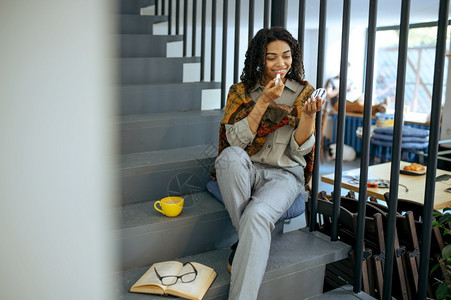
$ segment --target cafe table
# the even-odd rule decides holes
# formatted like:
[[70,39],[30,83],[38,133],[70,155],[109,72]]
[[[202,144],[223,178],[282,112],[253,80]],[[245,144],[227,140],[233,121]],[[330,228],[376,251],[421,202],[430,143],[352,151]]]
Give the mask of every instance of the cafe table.
[[[426,171],[420,172],[407,172],[403,171],[403,167],[411,163],[402,161],[400,165],[401,172],[399,174],[398,198],[409,200],[424,204],[425,191]],[[367,196],[374,196],[378,199],[385,201],[384,194],[389,192],[389,184],[391,173],[391,162],[369,166],[368,171],[368,183],[378,183],[378,187],[367,187]],[[434,209],[440,210],[446,207],[451,207],[451,193],[444,190],[451,187],[451,172],[445,170],[437,169],[436,174],[435,190]],[[343,173],[341,186],[346,189],[359,192],[359,185],[360,169],[356,168]],[[328,183],[333,185],[335,172],[321,176],[321,181]]]

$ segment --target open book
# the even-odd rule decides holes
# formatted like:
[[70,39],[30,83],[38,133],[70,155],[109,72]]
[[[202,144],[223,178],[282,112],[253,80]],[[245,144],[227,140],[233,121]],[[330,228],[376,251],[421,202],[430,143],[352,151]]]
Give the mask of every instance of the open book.
[[153,264],[139,280],[131,287],[130,292],[155,294],[166,295],[171,295],[194,300],[201,300],[205,294],[217,275],[213,269],[207,266],[195,262],[183,263],[176,261],[167,261]]

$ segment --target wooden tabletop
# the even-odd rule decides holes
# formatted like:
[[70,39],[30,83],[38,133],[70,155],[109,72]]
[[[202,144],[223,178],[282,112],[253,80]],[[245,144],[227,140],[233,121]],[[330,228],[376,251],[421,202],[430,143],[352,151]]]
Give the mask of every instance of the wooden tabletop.
[[[399,181],[400,185],[398,191],[398,198],[410,200],[424,204],[426,175],[411,175],[399,174]],[[451,206],[451,193],[445,192],[444,189],[451,187],[451,178],[446,181],[440,181],[435,183],[435,191],[434,208],[439,210]],[[375,179],[390,181],[391,162],[370,166],[368,170],[368,181]],[[355,169],[344,172],[342,178],[342,187],[346,189],[358,192],[359,188],[358,177],[360,174],[360,168]],[[385,200],[384,193],[389,192],[389,188],[367,188],[367,196],[374,196],[378,199]],[[334,184],[334,173],[330,174],[324,175],[321,178],[322,181],[330,184]],[[447,174],[451,176],[451,172],[439,169],[437,169],[436,176]],[[411,163],[405,162],[400,162],[401,170],[405,165],[409,165]],[[358,179],[353,179],[353,177]]]

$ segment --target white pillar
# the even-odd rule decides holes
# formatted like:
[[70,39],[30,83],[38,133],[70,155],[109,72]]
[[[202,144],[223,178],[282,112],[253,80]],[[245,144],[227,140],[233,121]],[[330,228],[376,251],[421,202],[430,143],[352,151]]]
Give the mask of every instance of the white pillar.
[[[445,90],[445,103],[442,111],[442,115],[441,134],[440,140],[447,140],[451,139],[451,119],[447,116],[451,116],[451,60],[449,55],[447,55],[448,65],[448,69],[446,85]],[[441,145],[442,146],[447,148],[451,148],[451,143],[446,143]]]
[[115,69],[111,62],[111,49],[117,49],[110,33],[114,31],[110,12],[113,1],[97,0],[58,1],[54,0],[31,1],[17,0],[1,0],[0,5],[0,239],[0,299],[113,299],[113,292],[110,286],[112,273],[115,266],[117,246],[112,242],[112,228],[115,222],[110,211],[118,194],[115,174],[116,130],[114,126],[117,102],[112,90]]

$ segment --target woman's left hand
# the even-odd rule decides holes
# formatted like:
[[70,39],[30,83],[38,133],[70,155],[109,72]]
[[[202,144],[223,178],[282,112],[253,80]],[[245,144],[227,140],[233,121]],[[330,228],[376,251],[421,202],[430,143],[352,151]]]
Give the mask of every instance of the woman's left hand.
[[326,101],[326,99],[322,100],[320,96],[317,96],[316,99],[312,97],[309,98],[305,103],[303,107],[302,113],[312,116],[318,112],[322,109],[322,107]]

